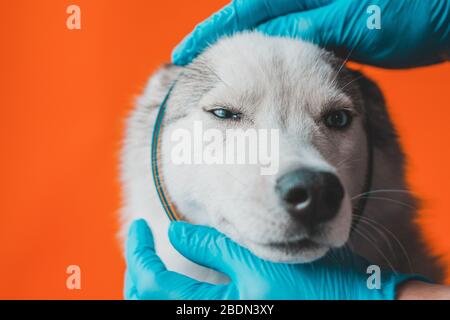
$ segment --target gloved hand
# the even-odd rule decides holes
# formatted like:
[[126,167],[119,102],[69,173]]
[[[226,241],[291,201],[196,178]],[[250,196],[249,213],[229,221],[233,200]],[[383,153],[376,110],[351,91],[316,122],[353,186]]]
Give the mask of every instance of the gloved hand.
[[[255,29],[272,36],[284,36],[304,39],[331,50],[345,58],[366,64],[389,68],[413,67],[442,62],[448,58],[450,47],[450,1],[445,0],[279,0],[234,0],[234,1],[196,27],[173,52],[172,59],[175,64],[184,65],[190,62],[209,45],[214,43],[222,36],[245,30]],[[372,5],[378,6],[381,11],[381,29],[368,29],[367,21],[373,12],[367,9]]]
[[381,273],[381,289],[368,289],[367,282],[368,277],[367,268],[370,264],[365,260],[346,251],[333,252],[320,260],[307,264],[296,264],[274,263],[260,259],[213,228],[192,225],[182,222],[175,222],[171,224],[169,231],[170,240],[174,247],[187,258],[197,263],[224,273],[230,277],[231,283],[224,285],[214,285],[200,282],[175,272],[168,271],[155,252],[151,231],[144,220],[139,220],[132,223],[126,248],[127,266],[125,293],[125,299],[287,299],[395,299],[397,285],[411,279],[421,279],[420,277],[409,275],[400,275],[386,271]]

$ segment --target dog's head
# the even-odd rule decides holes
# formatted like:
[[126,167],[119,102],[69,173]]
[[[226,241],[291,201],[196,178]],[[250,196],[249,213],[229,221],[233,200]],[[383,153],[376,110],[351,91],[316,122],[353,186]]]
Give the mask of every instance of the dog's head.
[[[307,262],[323,256],[330,248],[342,246],[348,240],[356,201],[351,198],[365,191],[369,171],[369,135],[376,145],[380,137],[373,136],[370,127],[377,121],[383,121],[386,116],[381,95],[374,84],[358,73],[349,70],[333,55],[311,44],[297,40],[267,37],[257,33],[245,33],[221,40],[186,67],[167,66],[154,76],[145,96],[158,105],[174,80],[178,79],[168,101],[163,125],[160,161],[164,184],[177,210],[187,221],[214,226],[259,256],[272,261],[295,262]],[[205,159],[195,159],[196,155],[205,156],[208,143],[215,137],[227,144],[227,129],[241,129],[243,134],[249,129],[267,130],[268,135],[277,130],[274,141],[278,150],[276,168],[269,174],[261,174],[261,163],[231,164],[208,163]],[[180,140],[191,145],[192,163],[179,164],[173,159],[179,154]],[[198,137],[198,123],[203,134],[212,128],[209,135]],[[371,109],[378,108],[376,119],[370,119]],[[202,141],[204,149],[196,149],[195,140]]]

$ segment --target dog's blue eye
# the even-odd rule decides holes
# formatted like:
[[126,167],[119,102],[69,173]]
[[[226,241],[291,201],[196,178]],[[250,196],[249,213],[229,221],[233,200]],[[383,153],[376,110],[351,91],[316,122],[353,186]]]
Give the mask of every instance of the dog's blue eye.
[[350,125],[352,118],[352,117],[349,111],[345,110],[336,110],[338,111],[333,111],[329,113],[325,116],[325,123],[327,127],[337,129],[342,129],[346,128]]
[[241,115],[242,114],[233,112],[227,109],[221,108],[217,108],[219,109],[214,109],[210,111],[212,114],[221,119],[239,120],[241,117]]

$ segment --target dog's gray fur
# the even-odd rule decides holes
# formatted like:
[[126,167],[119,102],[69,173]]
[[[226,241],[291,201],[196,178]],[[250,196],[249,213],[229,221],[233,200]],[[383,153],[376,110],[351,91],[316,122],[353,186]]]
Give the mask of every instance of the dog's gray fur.
[[[439,282],[443,277],[442,269],[422,241],[415,220],[417,201],[409,191],[404,174],[404,156],[386,108],[382,94],[377,85],[358,72],[349,70],[334,55],[302,41],[267,37],[254,33],[245,33],[221,40],[187,67],[165,66],[152,77],[129,120],[123,152],[122,173],[124,204],[122,212],[123,229],[127,230],[130,222],[137,218],[146,218],[154,233],[158,253],[169,268],[202,280],[217,282],[224,280],[216,273],[189,262],[176,253],[167,241],[168,221],[156,195],[151,176],[150,155],[150,141],[157,109],[174,80],[178,81],[169,100],[164,125],[161,162],[164,179],[170,197],[186,221],[214,226],[258,255],[274,261],[309,261],[321,257],[327,250],[306,251],[286,246],[276,249],[267,244],[283,242],[301,233],[301,226],[294,225],[275,203],[269,187],[273,181],[263,180],[248,169],[231,169],[222,176],[218,167],[198,168],[171,165],[169,133],[178,127],[189,127],[194,119],[204,119],[207,127],[224,126],[206,117],[201,107],[218,103],[243,107],[250,116],[244,127],[278,127],[283,133],[281,174],[301,165],[317,167],[337,173],[346,188],[347,199],[337,219],[323,228],[321,238],[330,247],[346,244],[353,250],[376,264],[402,272],[421,274]],[[345,135],[336,137],[320,131],[310,119],[326,104],[332,102],[350,105],[359,114],[352,130]],[[369,153],[367,141],[371,141],[373,149],[373,192],[369,196],[363,216],[349,237],[352,207],[357,206],[364,185]]]

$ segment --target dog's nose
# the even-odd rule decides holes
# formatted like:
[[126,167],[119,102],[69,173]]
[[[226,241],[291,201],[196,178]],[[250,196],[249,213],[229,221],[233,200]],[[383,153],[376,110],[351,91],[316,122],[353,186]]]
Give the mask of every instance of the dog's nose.
[[330,172],[316,171],[305,169],[299,169],[290,172],[279,178],[276,183],[276,189],[287,211],[293,216],[305,224],[312,225],[327,221],[331,219],[338,213],[344,193],[342,185],[336,175]]

